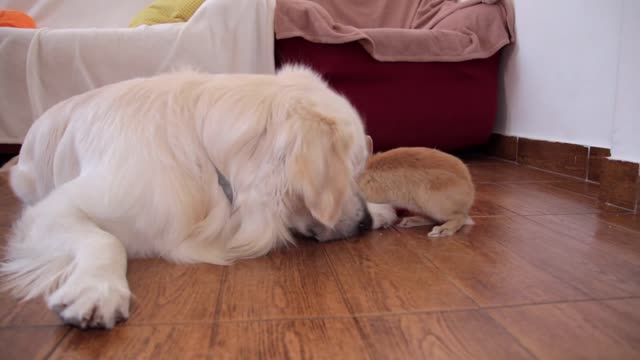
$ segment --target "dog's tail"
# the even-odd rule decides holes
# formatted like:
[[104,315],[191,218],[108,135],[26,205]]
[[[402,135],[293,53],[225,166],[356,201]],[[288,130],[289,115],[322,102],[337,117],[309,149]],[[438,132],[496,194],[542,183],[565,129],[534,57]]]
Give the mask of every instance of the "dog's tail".
[[51,248],[41,241],[36,241],[34,234],[28,228],[29,217],[23,216],[14,226],[8,242],[5,261],[0,264],[0,290],[9,291],[17,298],[26,300],[34,298],[40,295],[47,295],[59,287],[72,271],[74,266],[73,258],[70,253],[60,249]]
[[38,196],[37,181],[34,172],[32,168],[18,162],[9,168],[9,183],[16,196],[24,203],[29,204],[34,204],[37,200]]
[[[25,210],[19,220],[15,223],[11,232],[8,237],[8,244],[5,249],[5,259],[0,265],[0,291],[10,291],[15,297],[27,300],[48,293],[57,288],[59,283],[66,278],[73,269],[73,260],[70,253],[63,254],[60,249],[51,248],[43,239],[48,234],[34,234],[28,225],[34,218]],[[24,202],[28,204],[34,202],[37,196],[36,180],[32,170],[18,162],[16,157],[11,163],[3,167],[3,171],[8,170],[10,186],[17,196]],[[40,241],[35,238],[40,236]]]

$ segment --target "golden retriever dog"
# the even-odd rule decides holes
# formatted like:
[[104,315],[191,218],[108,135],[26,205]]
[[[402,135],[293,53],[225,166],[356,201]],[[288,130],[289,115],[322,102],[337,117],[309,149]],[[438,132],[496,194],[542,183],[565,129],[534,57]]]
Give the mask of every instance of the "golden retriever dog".
[[[452,155],[434,149],[414,147],[410,148],[399,148],[381,153],[373,154],[368,160],[365,172],[359,179],[359,186],[368,202],[389,204],[397,208],[407,209],[417,216],[403,218],[397,225],[401,227],[429,225],[434,221],[440,225],[435,226],[428,235],[432,237],[453,235],[464,225],[474,223],[468,215],[474,200],[475,188],[467,166],[459,159]],[[373,150],[372,139],[368,136],[367,140],[370,154]]]
[[9,239],[7,258],[0,268],[6,285],[17,297],[27,299],[42,295],[65,322],[81,327],[113,327],[117,321],[128,317],[130,292],[126,277],[127,258],[156,256],[183,263],[229,264],[235,260],[262,256],[279,245],[292,242],[294,234],[310,235],[322,241],[336,239],[392,224],[397,219],[391,206],[366,204],[355,181],[363,170],[368,156],[363,123],[355,109],[311,70],[291,64],[274,75],[238,74],[211,75],[192,72],[178,72],[116,83],[71,98],[52,107],[35,122],[26,137],[17,164],[10,169],[10,185],[26,206]]

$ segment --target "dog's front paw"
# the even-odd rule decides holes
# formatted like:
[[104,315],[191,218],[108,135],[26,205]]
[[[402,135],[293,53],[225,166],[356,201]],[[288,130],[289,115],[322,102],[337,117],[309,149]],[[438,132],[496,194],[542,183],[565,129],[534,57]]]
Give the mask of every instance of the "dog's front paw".
[[366,203],[373,220],[373,224],[372,228],[375,229],[385,228],[390,226],[394,224],[397,220],[397,215],[395,210],[392,206],[385,204]]
[[61,287],[50,295],[47,299],[48,306],[59,315],[65,323],[82,328],[112,328],[117,322],[128,319],[129,314],[130,292],[127,282],[109,276],[101,277],[85,276],[73,274]]

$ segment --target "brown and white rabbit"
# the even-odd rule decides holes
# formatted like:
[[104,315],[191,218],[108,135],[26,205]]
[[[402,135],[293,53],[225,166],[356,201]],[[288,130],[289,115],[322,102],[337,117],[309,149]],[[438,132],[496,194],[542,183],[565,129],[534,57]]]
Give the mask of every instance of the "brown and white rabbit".
[[475,188],[467,166],[456,157],[434,149],[417,147],[399,148],[385,152],[372,154],[373,145],[371,138],[367,137],[370,155],[365,171],[359,180],[359,185],[366,200],[374,203],[389,204],[398,209],[405,209],[416,215],[400,220],[399,227],[411,227],[437,223],[428,236],[448,236],[454,234],[465,224],[474,224],[468,214],[474,200]]

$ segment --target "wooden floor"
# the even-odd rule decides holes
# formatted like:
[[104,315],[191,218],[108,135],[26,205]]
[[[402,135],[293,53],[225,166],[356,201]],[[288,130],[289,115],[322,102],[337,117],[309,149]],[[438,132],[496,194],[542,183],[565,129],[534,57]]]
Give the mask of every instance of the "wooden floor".
[[[64,326],[39,300],[19,305],[6,295],[0,295],[0,359],[54,358],[181,359],[213,357],[235,359],[288,359],[307,358],[342,359],[437,359],[441,358],[490,359],[640,359],[640,217],[615,208],[602,207],[596,202],[597,186],[540,171],[480,157],[469,161],[479,194],[472,214],[477,224],[450,238],[428,239],[426,228],[376,231],[358,239],[324,244],[306,241],[293,248],[228,267],[173,265],[160,260],[131,261],[129,269],[130,286],[135,295],[130,320],[111,331],[82,331]],[[4,182],[0,186],[0,232],[6,232],[18,209]]]

